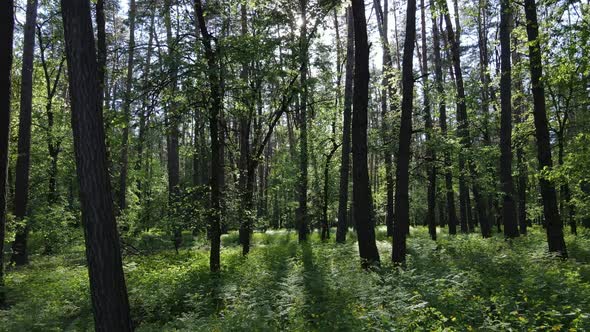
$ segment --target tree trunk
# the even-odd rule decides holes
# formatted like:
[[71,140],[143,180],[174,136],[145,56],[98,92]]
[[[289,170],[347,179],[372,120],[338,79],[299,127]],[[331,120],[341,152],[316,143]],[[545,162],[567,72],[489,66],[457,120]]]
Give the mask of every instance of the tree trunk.
[[426,219],[428,226],[431,239],[436,241],[436,221],[435,216],[436,194],[436,155],[431,142],[433,131],[433,123],[431,113],[431,108],[429,94],[429,76],[427,59],[426,24],[426,12],[424,0],[421,0],[421,28],[422,50],[422,61],[423,91],[424,117],[426,133],[426,138],[427,152],[426,150],[428,187],[427,192],[428,210]]
[[397,157],[396,184],[395,199],[395,211],[393,241],[392,256],[392,261],[396,264],[402,264],[405,262],[407,229],[409,228],[409,168],[412,125],[413,93],[414,84],[413,67],[413,61],[414,45],[416,37],[416,0],[408,0],[407,4],[406,21],[406,31],[403,50],[402,71],[402,101],[401,120],[399,138],[399,147]]
[[96,11],[95,15],[97,30],[97,57],[98,69],[99,91],[99,102],[102,110],[105,97],[105,81],[106,71],[107,57],[106,34],[106,25],[105,14],[104,10],[105,0],[96,0]]
[[511,56],[511,45],[510,39],[512,27],[512,13],[510,0],[501,0],[500,36],[501,52],[501,77],[500,81],[501,105],[501,115],[500,148],[501,152],[500,173],[503,195],[502,217],[504,224],[504,235],[508,238],[514,238],[519,236],[519,232],[516,217],[515,201],[513,200],[514,190],[512,175],[512,101]]
[[[22,221],[27,213],[29,182],[30,159],[32,108],[33,78],[33,66],[35,42],[35,34],[37,11],[37,0],[29,0],[27,3],[26,21],[24,29],[23,56],[21,83],[20,110],[19,121],[18,144],[18,154],[16,166],[15,196],[14,199],[14,212],[16,219]],[[29,227],[27,222],[22,226],[17,228],[15,239],[12,246],[13,252],[11,260],[16,266],[28,264],[27,242]]]
[[[457,90],[457,109],[458,135],[464,150],[469,150],[471,147],[471,142],[468,123],[465,92],[461,66],[459,44],[453,31],[450,15],[445,1],[440,1],[441,9],[445,13],[444,17],[447,28],[447,36],[449,41]],[[491,231],[487,213],[487,203],[482,197],[476,180],[477,176],[474,161],[470,159],[466,160],[464,153],[459,153],[459,168],[461,172],[460,181],[460,196],[461,232],[468,232],[468,209],[469,191],[465,176],[467,166],[473,180],[473,191],[483,238],[491,236]]]
[[[436,20],[435,5],[434,0],[430,0],[430,4],[432,13],[433,44],[435,72],[435,82],[439,103],[439,122],[443,138],[446,138],[447,134],[447,121],[445,97],[445,92],[443,82],[443,77],[441,53],[440,38],[439,30]],[[444,165],[446,201],[446,208],[448,215],[448,222],[449,234],[456,234],[456,228],[457,220],[455,204],[455,196],[452,182],[451,159],[450,153],[445,150],[443,158]]]
[[301,64],[300,69],[301,99],[300,112],[300,139],[299,182],[298,198],[299,204],[299,209],[298,213],[299,217],[298,224],[299,242],[307,241],[308,225],[307,196],[308,182],[308,151],[307,113],[308,91],[307,81],[308,65],[307,14],[307,0],[300,0],[301,14],[302,19],[300,40],[300,60]]
[[374,229],[375,225],[367,161],[367,120],[369,84],[369,51],[364,0],[352,0],[352,9],[354,28],[355,52],[354,79],[352,131],[353,177],[353,193],[354,217],[358,238],[359,252],[363,268],[367,268],[380,263],[379,254],[376,246]]
[[11,94],[13,50],[14,18],[14,5],[13,0],[2,1],[0,8],[0,47],[3,51],[0,54],[0,85],[2,89],[0,92],[0,308],[4,307],[5,303],[4,272],[4,249],[6,218],[7,191],[8,185],[8,165],[10,130]]
[[381,133],[383,142],[386,183],[386,219],[385,223],[387,228],[387,235],[392,237],[393,233],[394,196],[393,164],[391,146],[387,143],[390,137],[390,129],[388,115],[388,94],[390,99],[396,94],[394,86],[390,84],[390,73],[387,72],[392,69],[392,58],[390,52],[390,47],[388,39],[388,0],[384,0],[383,11],[378,0],[374,0],[374,5],[378,23],[378,28],[381,40],[383,50],[382,69],[381,105],[382,113],[381,111],[382,120]]
[[[542,69],[541,46],[539,39],[539,31],[535,0],[525,0],[525,6],[526,26],[529,45],[529,52],[532,92],[534,105],[533,110],[539,167],[539,171],[550,170],[553,166],[551,152],[551,148],[546,109],[545,93],[542,78],[543,74]],[[558,210],[556,193],[554,184],[543,175],[540,179],[541,194],[544,208],[544,213],[549,251],[556,253],[565,259],[567,256],[567,252],[563,234],[562,223]]]
[[[179,130],[178,126],[179,120],[179,116],[176,102],[172,100],[168,102],[168,108],[166,111],[166,117],[167,133],[166,137],[168,158],[167,159],[168,181],[168,189],[169,193],[168,202],[168,212],[171,220],[173,232],[173,242],[177,252],[179,248],[182,240],[181,228],[177,219],[179,214],[177,203],[180,194],[179,179],[180,168],[179,163]],[[173,37],[172,32],[171,14],[172,8],[171,0],[165,0],[165,17],[164,17],[168,50],[169,69],[171,77],[170,90],[170,95],[174,96],[177,90],[178,78],[178,68],[176,51],[173,46],[176,42]]]
[[113,202],[107,164],[105,140],[102,112],[100,105],[98,71],[92,26],[89,1],[71,0],[62,0],[61,4],[64,29],[72,112],[72,125],[83,222],[90,282],[90,287],[96,331],[132,331],[132,325],[120,251],[119,237],[116,226]]
[[133,79],[133,73],[135,46],[135,23],[136,9],[135,0],[130,0],[128,17],[129,23],[129,35],[128,54],[125,93],[123,107],[123,114],[124,118],[120,162],[119,195],[119,208],[122,213],[126,208],[126,198],[127,184],[129,140],[129,128],[131,120],[131,98]]
[[222,158],[219,147],[219,115],[222,105],[222,96],[220,92],[220,83],[218,59],[212,45],[212,37],[208,31],[203,13],[202,2],[199,0],[195,2],[195,8],[207,62],[211,99],[209,118],[211,153],[211,170],[210,183],[211,191],[210,208],[212,208],[209,225],[209,232],[211,240],[210,265],[211,272],[218,272],[220,268],[220,238],[221,234],[220,221],[221,208],[220,204],[221,199],[220,176],[223,176],[222,162]]
[[338,219],[336,238],[337,242],[341,243],[345,242],[348,226],[347,219],[349,180],[350,156],[351,121],[353,85],[354,57],[354,30],[352,9],[349,6],[346,11],[347,15],[347,49],[346,56],[344,102],[343,121],[343,126],[342,147],[341,152],[342,154],[341,161],[339,187],[339,196]]

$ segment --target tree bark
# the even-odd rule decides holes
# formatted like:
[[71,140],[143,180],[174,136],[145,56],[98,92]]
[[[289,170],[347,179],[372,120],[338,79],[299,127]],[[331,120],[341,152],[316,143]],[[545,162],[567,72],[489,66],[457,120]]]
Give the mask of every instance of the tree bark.
[[[537,155],[540,171],[551,170],[553,166],[551,152],[551,148],[546,109],[545,93],[542,79],[543,75],[542,70],[541,45],[539,39],[539,29],[538,25],[536,4],[535,0],[525,0],[525,6],[526,26],[529,45],[529,53],[531,80],[533,99],[533,110],[535,129],[535,134],[537,142]],[[540,182],[549,251],[556,253],[563,258],[567,258],[567,253],[566,246],[563,235],[562,222],[558,210],[556,193],[554,184],[544,176],[540,176]]]
[[[178,125],[180,116],[178,113],[177,105],[173,97],[171,97],[172,100],[168,102],[168,107],[165,116],[167,131],[166,139],[168,156],[167,160],[168,182],[168,212],[172,223],[174,248],[178,251],[182,240],[181,228],[178,224],[178,209],[177,202],[180,194],[179,177],[180,170],[179,149],[179,137],[180,135]],[[165,10],[164,20],[165,24],[169,63],[169,70],[171,78],[170,89],[169,95],[174,96],[177,90],[178,78],[178,70],[177,57],[175,47],[176,42],[172,34],[172,24],[171,20],[172,0],[165,0],[164,4]]]
[[223,176],[222,163],[222,157],[219,152],[219,115],[222,105],[222,96],[220,92],[220,83],[218,59],[212,45],[212,37],[208,31],[203,13],[203,9],[201,0],[195,1],[195,8],[207,62],[211,99],[209,118],[211,153],[211,165],[210,188],[211,186],[210,208],[212,208],[209,225],[209,232],[211,240],[210,265],[210,271],[217,272],[220,268],[220,239],[221,233],[220,223],[221,205],[221,191],[219,177]]
[[[457,91],[457,107],[458,135],[464,150],[471,149],[471,141],[468,123],[465,92],[461,66],[459,44],[454,33],[449,12],[445,1],[439,1],[442,10],[445,14],[444,16],[447,29],[447,36],[450,46]],[[468,169],[474,182],[472,188],[474,195],[483,238],[491,236],[491,231],[487,213],[487,205],[480,192],[479,186],[476,181],[477,175],[473,160],[467,159],[464,153],[459,153],[459,168],[461,172],[460,179],[460,200],[461,232],[468,232],[469,206],[468,208],[469,190],[465,177]]]
[[406,238],[409,225],[409,167],[412,124],[413,92],[414,85],[413,64],[414,43],[416,38],[416,0],[408,0],[407,4],[406,21],[406,31],[403,50],[402,71],[402,95],[401,120],[399,136],[399,145],[397,157],[396,184],[395,199],[395,211],[393,241],[392,256],[392,261],[396,264],[404,264],[406,256]]
[[508,238],[514,238],[519,236],[519,232],[516,217],[515,201],[513,197],[514,193],[514,187],[512,175],[512,91],[511,64],[511,44],[510,39],[512,27],[512,13],[510,0],[501,0],[500,29],[501,59],[501,77],[500,81],[501,113],[500,148],[501,152],[500,165],[500,176],[503,194],[503,199],[502,216],[504,224],[504,235]]
[[[17,220],[23,221],[27,213],[29,182],[30,159],[32,108],[33,78],[33,66],[35,42],[35,35],[38,0],[28,0],[27,4],[26,21],[24,29],[23,56],[21,83],[20,107],[18,141],[18,153],[16,167],[15,192],[14,203],[14,213]],[[13,252],[11,262],[18,266],[23,265],[28,263],[27,241],[29,228],[27,221],[20,228],[18,226],[12,248]]]
[[379,254],[376,246],[374,229],[375,225],[367,161],[367,120],[369,84],[369,51],[364,0],[352,0],[352,10],[354,26],[355,54],[353,102],[352,137],[353,171],[353,193],[354,217],[358,238],[359,252],[363,268],[367,268],[380,263]]
[[127,180],[128,168],[129,134],[129,128],[131,120],[131,98],[133,79],[133,72],[135,48],[135,25],[136,7],[135,0],[130,0],[128,17],[129,21],[129,37],[128,52],[125,94],[123,106],[124,125],[122,135],[120,163],[119,194],[119,208],[121,212],[125,210],[127,205],[126,202]]
[[4,249],[6,218],[7,191],[8,185],[8,165],[10,130],[11,96],[13,49],[14,21],[14,5],[13,0],[2,1],[0,8],[0,47],[3,51],[0,54],[0,87],[3,87],[0,91],[0,308],[4,307],[5,303],[4,272]]
[[428,226],[431,239],[436,241],[437,236],[436,231],[435,204],[436,206],[436,176],[437,172],[435,163],[436,159],[436,154],[431,141],[434,128],[432,118],[429,91],[429,75],[427,58],[426,25],[426,12],[424,0],[420,0],[421,10],[421,28],[422,50],[422,59],[423,93],[424,115],[426,134],[426,144],[427,174],[428,182],[427,197],[428,207],[426,219]]
[[85,239],[90,282],[90,287],[96,331],[132,331],[132,325],[120,251],[119,237],[116,226],[113,202],[107,164],[104,128],[99,92],[98,68],[92,26],[89,1],[71,0],[62,0],[61,4],[64,30],[72,111],[72,126],[74,137],[74,145]]
[[342,147],[341,151],[342,155],[341,160],[339,187],[339,196],[338,219],[336,238],[337,242],[341,243],[345,242],[348,226],[347,219],[349,180],[350,158],[351,120],[353,85],[354,57],[354,30],[352,9],[349,6],[346,11],[347,15],[347,47],[346,56],[344,102],[343,119],[343,124]]
[[307,196],[308,184],[308,149],[307,114],[308,92],[307,80],[308,66],[308,51],[307,20],[307,0],[300,0],[301,17],[302,21],[300,39],[300,80],[301,87],[300,124],[300,145],[299,176],[299,187],[298,194],[299,208],[298,213],[299,217],[298,224],[299,242],[307,241],[308,225]]
[[[439,105],[439,123],[443,138],[446,138],[447,134],[447,118],[445,98],[445,92],[443,82],[442,59],[441,55],[440,36],[435,13],[435,4],[434,0],[430,0],[430,4],[432,13],[433,47],[435,71],[435,82]],[[446,202],[446,208],[448,216],[448,224],[449,234],[456,235],[456,228],[457,220],[455,202],[455,197],[452,180],[451,161],[451,155],[446,149],[443,156],[444,167]]]

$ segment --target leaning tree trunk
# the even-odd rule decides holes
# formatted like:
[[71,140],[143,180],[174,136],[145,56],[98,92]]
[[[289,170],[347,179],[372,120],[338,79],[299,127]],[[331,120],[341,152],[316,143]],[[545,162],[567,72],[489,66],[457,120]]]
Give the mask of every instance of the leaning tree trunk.
[[98,72],[89,1],[73,0],[62,0],[61,4],[64,30],[70,92],[75,155],[79,187],[90,283],[90,290],[96,331],[131,331],[132,327],[117,230],[108,169],[102,111],[100,103]]
[[[33,66],[35,42],[35,34],[37,11],[37,0],[29,0],[27,3],[26,21],[24,30],[23,57],[21,83],[20,110],[18,140],[18,154],[16,166],[14,209],[16,219],[22,221],[25,216],[27,211],[29,184],[30,156],[32,111],[33,73]],[[13,252],[11,260],[16,266],[28,263],[27,242],[29,226],[26,221],[25,224],[17,229],[12,248]]]
[[414,44],[416,36],[416,0],[408,0],[407,4],[406,21],[406,29],[402,65],[402,93],[401,120],[399,136],[399,145],[397,157],[396,185],[395,198],[395,211],[393,241],[392,256],[392,261],[396,264],[401,264],[405,262],[407,229],[409,225],[409,169],[412,122],[413,94],[414,83],[413,68],[413,62]]
[[[535,0],[525,0],[525,6],[526,26],[529,45],[529,52],[532,92],[533,96],[533,110],[535,129],[535,134],[537,142],[537,154],[540,171],[549,170],[553,167],[551,152],[551,148],[546,109],[545,93],[542,78],[542,67],[541,46],[539,38],[539,32]],[[540,182],[549,251],[554,252],[564,258],[568,256],[562,228],[562,221],[559,214],[555,187],[553,183],[543,175],[538,182]]]
[[348,226],[347,221],[348,196],[350,160],[351,116],[353,85],[354,57],[354,35],[353,16],[351,7],[347,7],[347,48],[346,57],[344,102],[343,127],[342,146],[341,153],[342,153],[339,184],[339,196],[338,219],[336,238],[336,242],[343,243],[346,239],[346,234]]
[[[443,82],[443,77],[440,40],[440,34],[436,20],[434,0],[430,0],[430,4],[432,13],[433,44],[435,72],[435,83],[439,101],[439,122],[442,136],[446,139],[447,133],[447,119],[445,97],[445,92]],[[445,150],[443,158],[445,173],[446,208],[448,216],[448,222],[449,234],[456,234],[456,228],[457,220],[455,204],[455,197],[452,180],[451,161],[451,157],[449,152]]]
[[353,177],[353,195],[354,217],[358,238],[359,251],[362,267],[367,268],[380,263],[379,255],[375,240],[375,228],[374,214],[372,208],[372,198],[368,172],[367,155],[367,126],[369,71],[369,51],[367,33],[367,27],[365,15],[365,6],[363,0],[352,0],[352,10],[354,26],[355,54],[353,104],[352,133]]
[[500,165],[500,173],[501,185],[503,193],[503,201],[502,216],[504,224],[504,233],[505,237],[510,238],[519,237],[519,232],[516,217],[515,201],[513,197],[514,193],[514,187],[512,175],[512,141],[511,137],[512,133],[512,100],[511,57],[510,41],[512,18],[510,0],[501,0],[500,36],[501,52],[501,78],[500,82],[501,114],[500,147],[501,152]]
[[7,190],[9,143],[11,101],[11,87],[12,79],[11,74],[13,54],[14,10],[14,5],[13,0],[2,1],[0,8],[0,48],[5,51],[0,52],[0,85],[2,88],[0,91],[0,309],[5,305],[4,274],[4,249],[6,217]]

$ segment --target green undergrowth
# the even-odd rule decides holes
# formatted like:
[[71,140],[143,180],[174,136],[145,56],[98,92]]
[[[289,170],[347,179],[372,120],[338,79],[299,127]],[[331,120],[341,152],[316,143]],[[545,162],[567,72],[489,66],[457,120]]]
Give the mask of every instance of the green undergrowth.
[[[421,331],[510,330],[590,330],[590,233],[567,237],[570,258],[566,261],[547,255],[545,238],[541,230],[535,230],[527,236],[507,242],[500,235],[484,240],[477,234],[450,236],[440,229],[437,243],[430,240],[426,229],[413,229],[408,244],[408,261],[404,270],[390,265],[391,245],[382,228],[377,235],[382,267],[372,272],[361,271],[354,234],[350,235],[346,244],[338,245],[331,240],[322,244],[315,233],[307,244],[298,245],[296,233],[283,230],[254,234],[252,253],[246,258],[242,257],[236,232],[223,236],[222,271],[216,275],[209,272],[207,245],[203,238],[185,234],[184,246],[177,255],[164,233],[149,232],[130,241],[124,263],[133,318],[138,331],[371,331],[394,330]],[[9,309],[0,312],[0,331],[77,331],[92,330],[93,326],[83,248],[79,245],[72,250],[55,256],[33,256],[30,266],[8,270],[6,278]]]

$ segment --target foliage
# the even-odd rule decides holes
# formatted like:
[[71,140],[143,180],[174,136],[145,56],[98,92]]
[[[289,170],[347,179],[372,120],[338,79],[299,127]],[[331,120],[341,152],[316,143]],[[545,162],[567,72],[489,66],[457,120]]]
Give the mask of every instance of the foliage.
[[[431,330],[590,330],[590,234],[586,231],[578,237],[567,236],[571,259],[564,261],[547,256],[544,235],[536,228],[528,236],[508,241],[499,236],[485,240],[474,234],[451,237],[439,229],[439,243],[430,241],[425,228],[413,229],[409,242],[409,258],[405,269],[396,268],[385,262],[375,273],[359,270],[354,235],[347,244],[322,243],[315,233],[308,244],[297,245],[295,233],[284,230],[253,234],[255,247],[248,258],[243,258],[238,247],[237,234],[233,232],[223,236],[222,270],[218,275],[209,273],[205,238],[185,234],[184,247],[176,255],[165,233],[145,233],[136,239],[138,248],[152,254],[127,256],[124,263],[133,317],[139,331],[310,331]],[[78,245],[59,255],[35,257],[30,266],[10,271],[6,279],[10,308],[0,312],[0,331],[37,331],[92,330],[92,319],[82,245]],[[387,258],[391,247],[383,229],[377,232],[379,249]]]

